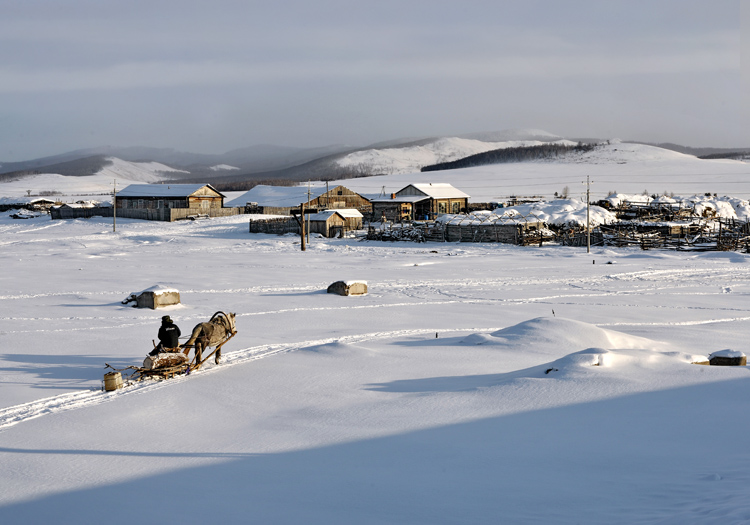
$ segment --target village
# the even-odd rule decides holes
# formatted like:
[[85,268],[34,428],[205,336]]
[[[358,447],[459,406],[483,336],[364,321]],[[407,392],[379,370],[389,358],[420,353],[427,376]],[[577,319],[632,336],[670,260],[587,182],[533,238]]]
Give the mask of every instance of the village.
[[250,233],[303,235],[307,243],[311,234],[329,238],[352,236],[375,241],[448,242],[496,242],[526,246],[535,245],[639,247],[644,250],[658,248],[685,250],[750,251],[750,225],[741,211],[747,207],[747,201],[709,194],[679,199],[665,195],[611,195],[595,202],[558,198],[547,202],[541,197],[510,196],[502,202],[473,202],[468,194],[449,183],[411,183],[392,193],[361,194],[343,185],[258,186],[230,200],[210,184],[131,184],[115,194],[112,202],[91,200],[63,203],[51,197],[5,198],[0,204],[0,211],[16,210],[12,217],[22,219],[48,212],[53,220],[105,217],[160,221],[192,220],[243,215],[248,217]]

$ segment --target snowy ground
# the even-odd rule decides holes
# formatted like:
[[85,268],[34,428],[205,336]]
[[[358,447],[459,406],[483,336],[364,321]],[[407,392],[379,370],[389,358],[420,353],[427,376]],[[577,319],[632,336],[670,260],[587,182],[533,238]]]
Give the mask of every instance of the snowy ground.
[[[0,523],[207,523],[441,523],[743,523],[750,519],[750,456],[745,441],[750,425],[745,415],[750,386],[748,369],[698,366],[689,362],[723,348],[745,351],[750,322],[750,256],[738,253],[686,255],[675,253],[545,247],[525,248],[486,244],[415,244],[316,239],[301,253],[296,238],[249,234],[246,217],[169,224],[120,219],[115,233],[105,219],[50,222],[48,218],[14,221],[0,214]],[[167,310],[185,333],[217,310],[237,312],[238,335],[225,346],[225,363],[170,382],[142,384],[110,394],[99,390],[105,362],[117,367],[140,364],[155,337],[163,311],[139,310],[119,304],[129,293],[157,284],[180,289],[183,305]],[[369,296],[341,297],[324,293],[330,282],[356,279],[368,281]]]

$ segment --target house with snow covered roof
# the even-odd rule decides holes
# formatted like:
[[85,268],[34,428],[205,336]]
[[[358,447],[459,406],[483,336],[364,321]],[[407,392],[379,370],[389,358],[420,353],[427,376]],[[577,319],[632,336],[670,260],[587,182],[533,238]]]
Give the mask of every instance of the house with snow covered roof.
[[222,208],[225,196],[209,184],[131,184],[116,194],[116,209],[160,209],[183,208],[194,208],[199,209]]
[[372,199],[373,211],[374,220],[384,217],[390,221],[433,219],[441,214],[450,213],[455,214],[467,211],[469,195],[447,183],[412,183],[388,197],[383,197]]
[[96,216],[137,219],[163,221],[171,221],[204,217],[220,217],[240,214],[237,208],[223,208],[224,195],[208,184],[132,184],[118,192],[115,198],[115,207],[100,207],[84,210],[53,210],[52,219],[66,219]]
[[30,197],[0,197],[0,212],[16,209],[41,210],[49,210],[49,208],[56,204],[56,200],[38,197]]

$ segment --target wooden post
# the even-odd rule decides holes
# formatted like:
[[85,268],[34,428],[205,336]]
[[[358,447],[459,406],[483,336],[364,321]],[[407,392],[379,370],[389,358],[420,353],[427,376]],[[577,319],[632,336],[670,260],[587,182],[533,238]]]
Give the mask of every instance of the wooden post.
[[113,192],[113,200],[112,204],[113,206],[113,232],[116,232],[116,179],[114,179]]
[[306,251],[305,226],[305,205],[303,202],[301,205],[301,222],[300,226],[301,238],[301,251]]

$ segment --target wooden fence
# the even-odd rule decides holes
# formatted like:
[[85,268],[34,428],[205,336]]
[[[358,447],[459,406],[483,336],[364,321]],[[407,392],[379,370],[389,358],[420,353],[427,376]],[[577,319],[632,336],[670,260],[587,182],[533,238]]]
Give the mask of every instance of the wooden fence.
[[300,234],[300,227],[296,219],[292,217],[283,217],[279,218],[249,220],[249,233],[258,233],[282,235],[282,234],[291,233]]

